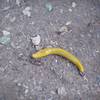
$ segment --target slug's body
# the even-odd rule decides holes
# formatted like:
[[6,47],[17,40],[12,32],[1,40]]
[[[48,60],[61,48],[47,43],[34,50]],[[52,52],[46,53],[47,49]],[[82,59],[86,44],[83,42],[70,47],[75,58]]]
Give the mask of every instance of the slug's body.
[[73,55],[67,51],[63,50],[65,49],[57,48],[47,48],[43,49],[33,54],[32,53],[32,57],[38,59],[36,58],[41,58],[52,54],[57,55],[64,57],[70,61],[74,64],[75,64],[78,69],[83,77],[84,75],[84,68],[79,59],[77,58]]

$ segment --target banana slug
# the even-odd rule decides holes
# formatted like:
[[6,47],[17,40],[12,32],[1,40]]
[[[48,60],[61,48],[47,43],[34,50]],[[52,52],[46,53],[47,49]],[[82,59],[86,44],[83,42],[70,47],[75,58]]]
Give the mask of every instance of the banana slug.
[[54,54],[52,55],[58,55],[63,57],[67,59],[74,64],[75,64],[80,73],[81,76],[85,78],[85,72],[84,67],[78,58],[73,55],[67,51],[63,49],[59,48],[43,48],[45,49],[41,49],[41,50],[37,52],[32,54],[32,58],[38,59],[39,58],[45,57],[46,56]]

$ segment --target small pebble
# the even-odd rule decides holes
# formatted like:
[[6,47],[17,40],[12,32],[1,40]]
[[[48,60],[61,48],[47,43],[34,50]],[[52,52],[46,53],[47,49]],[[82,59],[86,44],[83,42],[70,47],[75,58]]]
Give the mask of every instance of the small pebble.
[[55,26],[54,25],[51,21],[50,24],[51,26]]
[[21,83],[16,84],[19,86],[21,86]]
[[9,43],[10,41],[10,37],[8,36],[4,36],[0,37],[0,43],[5,45]]
[[73,22],[69,21],[68,22],[67,21],[65,25],[69,25]]
[[16,17],[14,17],[9,20],[12,22],[14,22],[16,19]]
[[64,87],[59,87],[57,91],[58,94],[64,96],[66,96],[67,93]]
[[68,48],[72,51],[73,51],[73,48],[71,47]]
[[99,53],[100,51],[98,50],[96,50],[96,53]]
[[79,94],[81,94],[79,89],[78,91],[77,89],[77,94],[81,95]]
[[22,12],[23,12],[23,14],[29,17],[31,16],[31,11],[30,13],[31,8],[30,7],[26,7]]
[[20,5],[20,0],[16,0],[16,3],[19,7]]
[[25,89],[25,94],[26,96],[29,90],[27,89]]
[[68,30],[67,26],[62,26],[59,31],[62,32],[68,32]]
[[39,45],[41,41],[41,39],[40,35],[36,35],[38,36],[31,37],[31,38],[33,45]]
[[90,29],[89,32],[92,33],[93,31],[93,29]]
[[2,31],[4,36],[10,35],[11,33],[5,30]]
[[72,12],[72,9],[70,8],[67,10],[70,12]]
[[74,2],[72,2],[72,7],[75,8],[76,7],[76,3]]
[[54,46],[59,44],[56,42],[58,41],[52,41],[51,39],[50,44]]
[[80,37],[84,38],[85,36],[82,34],[80,34]]
[[42,46],[38,45],[35,46],[36,50],[39,50],[43,48]]
[[60,9],[60,13],[63,14],[64,10],[62,9]]
[[56,58],[55,60],[56,64],[58,61]]
[[34,25],[36,23],[32,21],[30,24]]
[[48,11],[51,12],[53,9],[53,7],[51,3],[47,3],[45,6]]
[[28,86],[24,84],[23,83],[23,87],[26,89],[28,89]]
[[68,61],[67,66],[70,67],[70,63]]

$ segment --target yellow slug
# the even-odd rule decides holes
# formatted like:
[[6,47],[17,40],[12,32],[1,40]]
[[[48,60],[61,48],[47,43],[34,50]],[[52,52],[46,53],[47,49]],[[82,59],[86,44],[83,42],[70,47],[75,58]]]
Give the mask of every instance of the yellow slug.
[[84,67],[81,63],[80,60],[73,55],[67,51],[63,50],[65,49],[57,48],[47,48],[43,49],[33,54],[32,53],[32,58],[36,58],[35,59],[44,57],[52,54],[57,55],[64,57],[74,64],[75,64],[78,69],[80,72],[81,76],[85,77],[83,76],[85,76],[84,71]]

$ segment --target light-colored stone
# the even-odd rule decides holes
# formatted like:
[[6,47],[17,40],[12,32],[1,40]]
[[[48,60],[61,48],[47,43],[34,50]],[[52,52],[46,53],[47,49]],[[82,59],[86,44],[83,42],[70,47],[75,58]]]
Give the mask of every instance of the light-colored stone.
[[65,25],[69,25],[73,22],[69,21],[68,22],[67,21]]
[[10,35],[11,33],[5,30],[2,31],[4,36]]
[[23,12],[23,14],[29,17],[31,16],[31,11],[30,13],[31,8],[30,7],[26,7],[22,12]]
[[74,2],[72,2],[72,7],[75,8],[77,4]]
[[19,6],[21,1],[20,0],[16,0],[16,4]]
[[14,22],[16,19],[16,17],[13,17],[9,19],[11,20],[9,21]]
[[25,89],[25,94],[26,96],[29,91],[28,89]]
[[62,26],[59,31],[62,32],[68,32],[68,30],[67,26]]
[[72,12],[72,9],[70,8],[67,10],[70,12]]
[[41,39],[40,35],[36,35],[38,36],[31,37],[31,38],[33,45],[39,45],[41,41]]
[[67,93],[64,87],[59,87],[57,91],[59,95],[66,96]]

